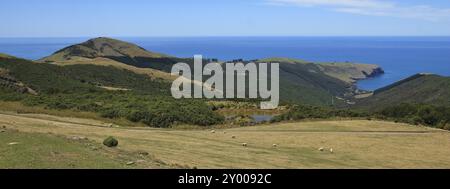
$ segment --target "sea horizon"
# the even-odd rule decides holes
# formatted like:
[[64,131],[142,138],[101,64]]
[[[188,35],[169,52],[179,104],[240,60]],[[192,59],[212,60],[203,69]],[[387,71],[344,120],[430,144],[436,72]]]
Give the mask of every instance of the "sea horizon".
[[[113,37],[114,38],[134,43],[150,51],[181,57],[191,57],[195,54],[201,54],[207,58],[216,58],[224,61],[236,59],[252,60],[273,57],[281,57],[299,59],[317,63],[325,62],[375,64],[380,66],[387,72],[379,77],[358,81],[358,87],[365,90],[374,90],[388,85],[418,73],[431,73],[446,76],[450,76],[450,56],[447,52],[450,48],[450,36],[196,36],[184,37],[180,36],[162,37]],[[54,52],[65,47],[82,42],[96,37],[0,37],[0,52],[23,58],[35,60],[50,55]]]

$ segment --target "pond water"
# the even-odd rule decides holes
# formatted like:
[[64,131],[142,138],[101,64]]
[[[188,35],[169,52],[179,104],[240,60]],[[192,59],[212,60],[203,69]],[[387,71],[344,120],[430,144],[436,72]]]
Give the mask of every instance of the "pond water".
[[251,116],[255,121],[257,123],[266,122],[271,120],[275,115],[251,115]]

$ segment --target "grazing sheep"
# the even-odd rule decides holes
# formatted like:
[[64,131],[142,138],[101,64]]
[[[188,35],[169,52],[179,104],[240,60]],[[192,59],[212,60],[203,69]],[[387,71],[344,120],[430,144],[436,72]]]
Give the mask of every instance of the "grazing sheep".
[[235,139],[237,137],[233,135],[232,138]]
[[330,153],[334,153],[334,151],[332,147],[330,150]]
[[322,147],[317,150],[321,151],[324,151],[324,148]]
[[243,143],[242,146],[247,147],[247,143]]
[[212,129],[211,133],[215,133],[217,131],[213,130]]
[[278,145],[277,144],[273,144],[273,146],[275,149]]

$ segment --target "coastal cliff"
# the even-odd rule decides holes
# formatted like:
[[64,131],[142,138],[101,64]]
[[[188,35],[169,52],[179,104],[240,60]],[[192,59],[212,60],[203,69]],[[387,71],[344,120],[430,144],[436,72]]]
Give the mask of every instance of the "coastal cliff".
[[362,80],[379,76],[385,73],[383,69],[380,66],[372,64],[364,64],[342,63],[323,63],[318,65],[320,66],[320,67],[323,72],[328,75],[342,80],[350,83],[354,83],[359,80]]

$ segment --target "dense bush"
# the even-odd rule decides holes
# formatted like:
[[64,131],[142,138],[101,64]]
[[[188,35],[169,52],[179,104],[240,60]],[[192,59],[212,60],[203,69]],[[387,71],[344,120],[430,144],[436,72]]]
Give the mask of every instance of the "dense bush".
[[[5,88],[0,88],[0,100],[7,101],[19,101],[28,106],[39,106],[50,109],[84,111],[97,113],[103,117],[112,119],[119,118],[125,118],[133,122],[142,122],[153,127],[168,127],[174,124],[191,124],[204,126],[216,124],[223,122],[224,118],[213,111],[211,107],[201,100],[188,100],[190,99],[176,100],[170,96],[170,83],[159,79],[153,79],[147,76],[112,67],[89,65],[58,66],[49,64],[37,64],[19,59],[15,59],[0,61],[0,67],[9,70],[11,75],[39,93],[39,95],[24,94]],[[125,91],[109,91],[99,87],[104,86],[129,89]]]
[[257,124],[256,120],[251,116],[247,115],[239,115],[235,116],[227,117],[227,118],[226,122],[232,125],[241,126],[253,126]]
[[113,119],[115,118],[119,118],[120,117],[119,112],[119,110],[113,109],[106,109],[102,111],[101,112],[101,117]]
[[120,118],[125,118],[133,122],[141,122],[153,127],[168,127],[174,124],[190,124],[204,126],[212,125],[224,122],[224,117],[214,112],[211,107],[207,105],[204,101],[198,100],[192,100],[188,99],[176,100],[170,97],[162,96],[152,96],[135,93],[130,91],[128,92],[105,91],[103,92],[88,93],[80,94],[76,93],[68,94],[56,94],[52,95],[42,94],[38,96],[28,95],[24,98],[20,97],[14,98],[14,92],[0,92],[0,100],[9,101],[20,101],[24,104],[30,106],[39,106],[50,109],[85,111],[98,113],[101,117],[113,119]]
[[417,125],[420,124],[449,130],[447,126],[450,122],[450,107],[442,107],[429,105],[413,104],[402,104],[394,106],[388,107],[377,113],[379,118],[394,120],[400,122],[404,122]]
[[335,117],[364,117],[368,115],[364,113],[348,110],[342,110],[324,107],[320,107],[301,105],[296,105],[291,107],[290,107],[288,112],[285,113],[275,117],[272,120],[272,122],[277,122],[287,120],[293,120],[314,119],[323,119]]

